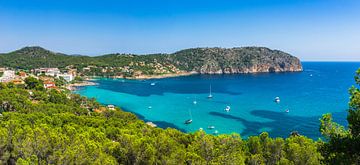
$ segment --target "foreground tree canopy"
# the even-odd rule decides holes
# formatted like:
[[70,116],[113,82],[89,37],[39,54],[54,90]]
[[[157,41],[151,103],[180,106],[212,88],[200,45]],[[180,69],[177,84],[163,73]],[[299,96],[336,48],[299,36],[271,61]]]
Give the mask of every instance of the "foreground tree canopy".
[[[154,128],[147,125],[133,114],[125,112],[119,109],[109,110],[103,107],[93,99],[89,99],[77,95],[55,90],[46,90],[39,88],[39,82],[33,79],[27,79],[25,88],[18,88],[13,85],[0,84],[0,164],[300,164],[359,164],[360,104],[360,90],[355,86],[350,90],[351,96],[348,119],[349,125],[348,129],[332,122],[331,115],[327,114],[322,118],[320,129],[326,140],[322,141],[316,141],[300,135],[294,134],[286,138],[270,138],[268,133],[263,133],[258,136],[252,136],[245,140],[237,134],[213,136],[201,131],[188,134],[170,128],[166,129]],[[358,70],[356,81],[358,85],[360,81]]]

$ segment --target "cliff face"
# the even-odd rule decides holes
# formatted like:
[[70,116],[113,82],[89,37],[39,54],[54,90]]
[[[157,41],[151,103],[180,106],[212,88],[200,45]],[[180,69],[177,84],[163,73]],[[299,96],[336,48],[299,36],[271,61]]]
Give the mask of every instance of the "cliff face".
[[299,59],[284,52],[261,47],[245,47],[241,48],[234,48],[230,49],[216,48],[203,48],[189,49],[177,52],[172,55],[172,59],[173,63],[176,63],[178,67],[184,69],[188,71],[195,71],[202,74],[215,74],[248,73],[271,72],[289,72],[302,71],[302,67],[301,63]]

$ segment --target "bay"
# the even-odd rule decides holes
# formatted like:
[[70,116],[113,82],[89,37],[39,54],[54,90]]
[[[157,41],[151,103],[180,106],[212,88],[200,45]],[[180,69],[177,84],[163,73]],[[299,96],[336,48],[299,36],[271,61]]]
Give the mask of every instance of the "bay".
[[[124,110],[135,114],[144,121],[151,121],[161,128],[169,127],[178,129],[184,132],[194,132],[201,128],[209,134],[217,133],[222,134],[238,133],[244,138],[266,131],[273,137],[288,137],[292,131],[296,131],[311,138],[316,139],[321,137],[319,130],[319,118],[326,113],[332,113],[335,121],[343,125],[347,125],[346,117],[349,99],[348,89],[353,85],[355,72],[360,66],[359,62],[303,62],[304,72],[244,74],[222,75],[197,75],[159,79],[145,80],[101,79],[95,80],[99,85],[79,88],[76,92],[84,96],[96,98],[102,104],[112,104],[120,107]],[[189,125],[183,122],[191,118],[193,122]],[[279,103],[274,102],[275,97],[281,98]],[[227,105],[231,108],[229,112],[224,111]],[[210,85],[213,97],[209,99]],[[214,129],[208,129],[211,125]]]

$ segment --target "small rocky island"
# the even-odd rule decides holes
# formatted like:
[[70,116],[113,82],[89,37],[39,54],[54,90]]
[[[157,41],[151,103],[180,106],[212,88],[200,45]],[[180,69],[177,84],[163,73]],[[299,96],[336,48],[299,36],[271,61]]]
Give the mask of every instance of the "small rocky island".
[[61,53],[56,53],[37,46],[35,47],[27,47],[8,53],[0,54],[0,67],[7,67],[31,70],[36,68],[51,67],[75,71],[81,76],[97,76],[117,78],[129,78],[138,79],[157,78],[177,76],[193,74],[225,74],[248,73],[275,72],[291,72],[302,71],[302,66],[300,60],[294,56],[284,52],[263,47],[216,48],[194,48],[182,50],[171,54],[151,54],[147,55],[121,54],[117,53],[98,56],[69,55]]

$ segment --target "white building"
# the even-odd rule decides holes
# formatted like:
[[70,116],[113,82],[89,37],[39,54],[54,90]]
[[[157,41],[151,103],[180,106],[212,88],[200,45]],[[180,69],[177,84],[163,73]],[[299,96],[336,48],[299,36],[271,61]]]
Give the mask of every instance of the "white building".
[[61,73],[59,69],[57,68],[38,68],[40,69],[35,69],[35,71],[38,75],[40,74],[44,74],[48,76],[52,76],[54,77]]
[[73,74],[65,73],[63,74],[57,74],[58,79],[60,77],[64,78],[67,82],[69,82],[73,80],[74,80],[74,78]]

